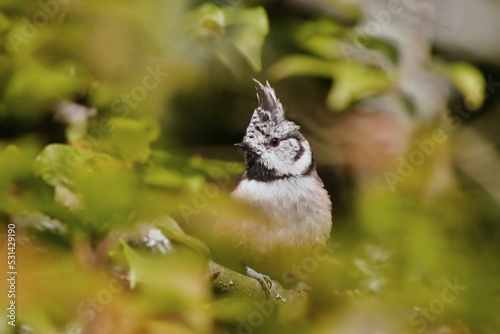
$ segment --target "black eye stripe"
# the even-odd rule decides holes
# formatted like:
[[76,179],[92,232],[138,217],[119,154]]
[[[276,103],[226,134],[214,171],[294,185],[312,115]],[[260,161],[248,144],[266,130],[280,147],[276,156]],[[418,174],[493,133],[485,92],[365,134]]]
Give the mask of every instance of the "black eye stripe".
[[293,159],[294,161],[295,162],[299,160],[303,155],[305,151],[305,150],[301,142],[299,142],[299,146],[300,146],[299,150],[296,154]]
[[286,135],[282,138],[282,140],[286,140],[292,138],[296,139],[299,143],[303,140],[303,136],[298,132],[293,132]]

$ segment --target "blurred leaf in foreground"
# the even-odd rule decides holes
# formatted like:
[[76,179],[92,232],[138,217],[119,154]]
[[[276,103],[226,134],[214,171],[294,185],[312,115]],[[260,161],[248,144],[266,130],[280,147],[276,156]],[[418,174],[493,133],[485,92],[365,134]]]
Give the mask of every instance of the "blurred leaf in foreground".
[[276,79],[281,79],[293,76],[314,76],[333,79],[333,83],[327,98],[327,104],[332,111],[341,111],[346,109],[353,104],[364,99],[382,94],[386,92],[394,86],[395,82],[391,75],[380,69],[354,62],[340,61],[336,61],[332,62],[308,56],[295,55],[284,58],[270,68],[269,74]]
[[210,3],[205,3],[193,11],[191,15],[191,23],[188,27],[190,32],[200,48],[210,50],[221,62],[225,66],[235,74],[240,73],[239,66],[241,62],[238,57],[243,57],[248,63],[254,71],[261,71],[261,61],[260,54],[265,38],[268,33],[269,27],[266,11],[261,7],[250,8],[228,7],[219,7]]
[[109,155],[92,151],[84,148],[79,148],[66,145],[54,144],[45,148],[37,158],[35,168],[37,175],[41,176],[44,181],[54,186],[62,186],[70,191],[66,196],[75,196],[83,202],[77,208],[86,217],[88,222],[98,229],[109,228],[112,222],[112,217],[118,218],[120,215],[125,216],[133,210],[138,179],[121,161]]
[[121,118],[111,118],[109,121],[109,130],[107,134],[100,133],[103,137],[102,141],[98,141],[93,145],[96,150],[115,156],[126,163],[143,162],[147,161],[151,153],[150,144],[159,138],[159,126],[157,120],[143,118],[139,119]]
[[457,63],[448,64],[436,63],[437,70],[442,72],[460,92],[464,97],[466,105],[470,110],[477,110],[482,106],[484,101],[486,92],[485,89],[485,81],[481,72],[474,66],[470,64],[462,62],[455,62]]

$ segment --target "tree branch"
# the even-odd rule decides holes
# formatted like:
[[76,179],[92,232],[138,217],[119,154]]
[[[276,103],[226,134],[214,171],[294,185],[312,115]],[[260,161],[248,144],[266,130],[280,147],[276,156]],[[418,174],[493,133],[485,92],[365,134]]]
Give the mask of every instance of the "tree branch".
[[231,296],[244,296],[264,301],[268,300],[276,304],[285,303],[292,303],[296,301],[305,299],[306,293],[292,290],[288,290],[282,287],[278,282],[274,281],[267,300],[263,288],[257,280],[222,266],[210,260],[209,266],[214,288],[218,293]]

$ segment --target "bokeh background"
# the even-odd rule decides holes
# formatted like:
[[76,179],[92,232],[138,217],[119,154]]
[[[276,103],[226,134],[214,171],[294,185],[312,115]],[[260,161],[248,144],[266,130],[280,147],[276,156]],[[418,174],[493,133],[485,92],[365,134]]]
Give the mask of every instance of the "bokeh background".
[[[0,161],[1,333],[358,333],[369,334],[437,333],[497,333],[500,329],[500,176],[500,1],[491,0],[290,0],[256,1],[233,0],[195,1],[0,0]],[[277,304],[213,290],[208,268],[210,253],[201,241],[184,232],[214,215],[213,205],[220,211],[243,170],[243,158],[232,144],[241,140],[257,102],[251,77],[272,83],[290,118],[297,122],[313,147],[320,174],[333,200],[332,254],[307,273],[313,277],[309,296]],[[7,244],[8,224],[16,225],[16,327],[8,325]]]

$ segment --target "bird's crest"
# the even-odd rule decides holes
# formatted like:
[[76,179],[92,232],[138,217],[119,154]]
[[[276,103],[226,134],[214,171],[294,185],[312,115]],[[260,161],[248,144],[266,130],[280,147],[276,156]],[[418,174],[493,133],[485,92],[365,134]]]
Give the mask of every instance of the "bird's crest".
[[254,132],[257,131],[264,135],[269,135],[272,130],[280,132],[291,131],[298,129],[299,127],[292,122],[286,121],[283,107],[276,95],[274,90],[266,80],[266,85],[264,85],[254,78],[253,80],[256,84],[257,96],[259,104],[255,110],[248,128],[247,131],[247,135],[251,138]]
[[264,110],[272,112],[277,114],[280,113],[284,115],[283,108],[280,102],[277,98],[274,89],[270,85],[267,80],[265,86],[255,79],[252,79],[255,83],[257,91],[257,96],[260,108]]

